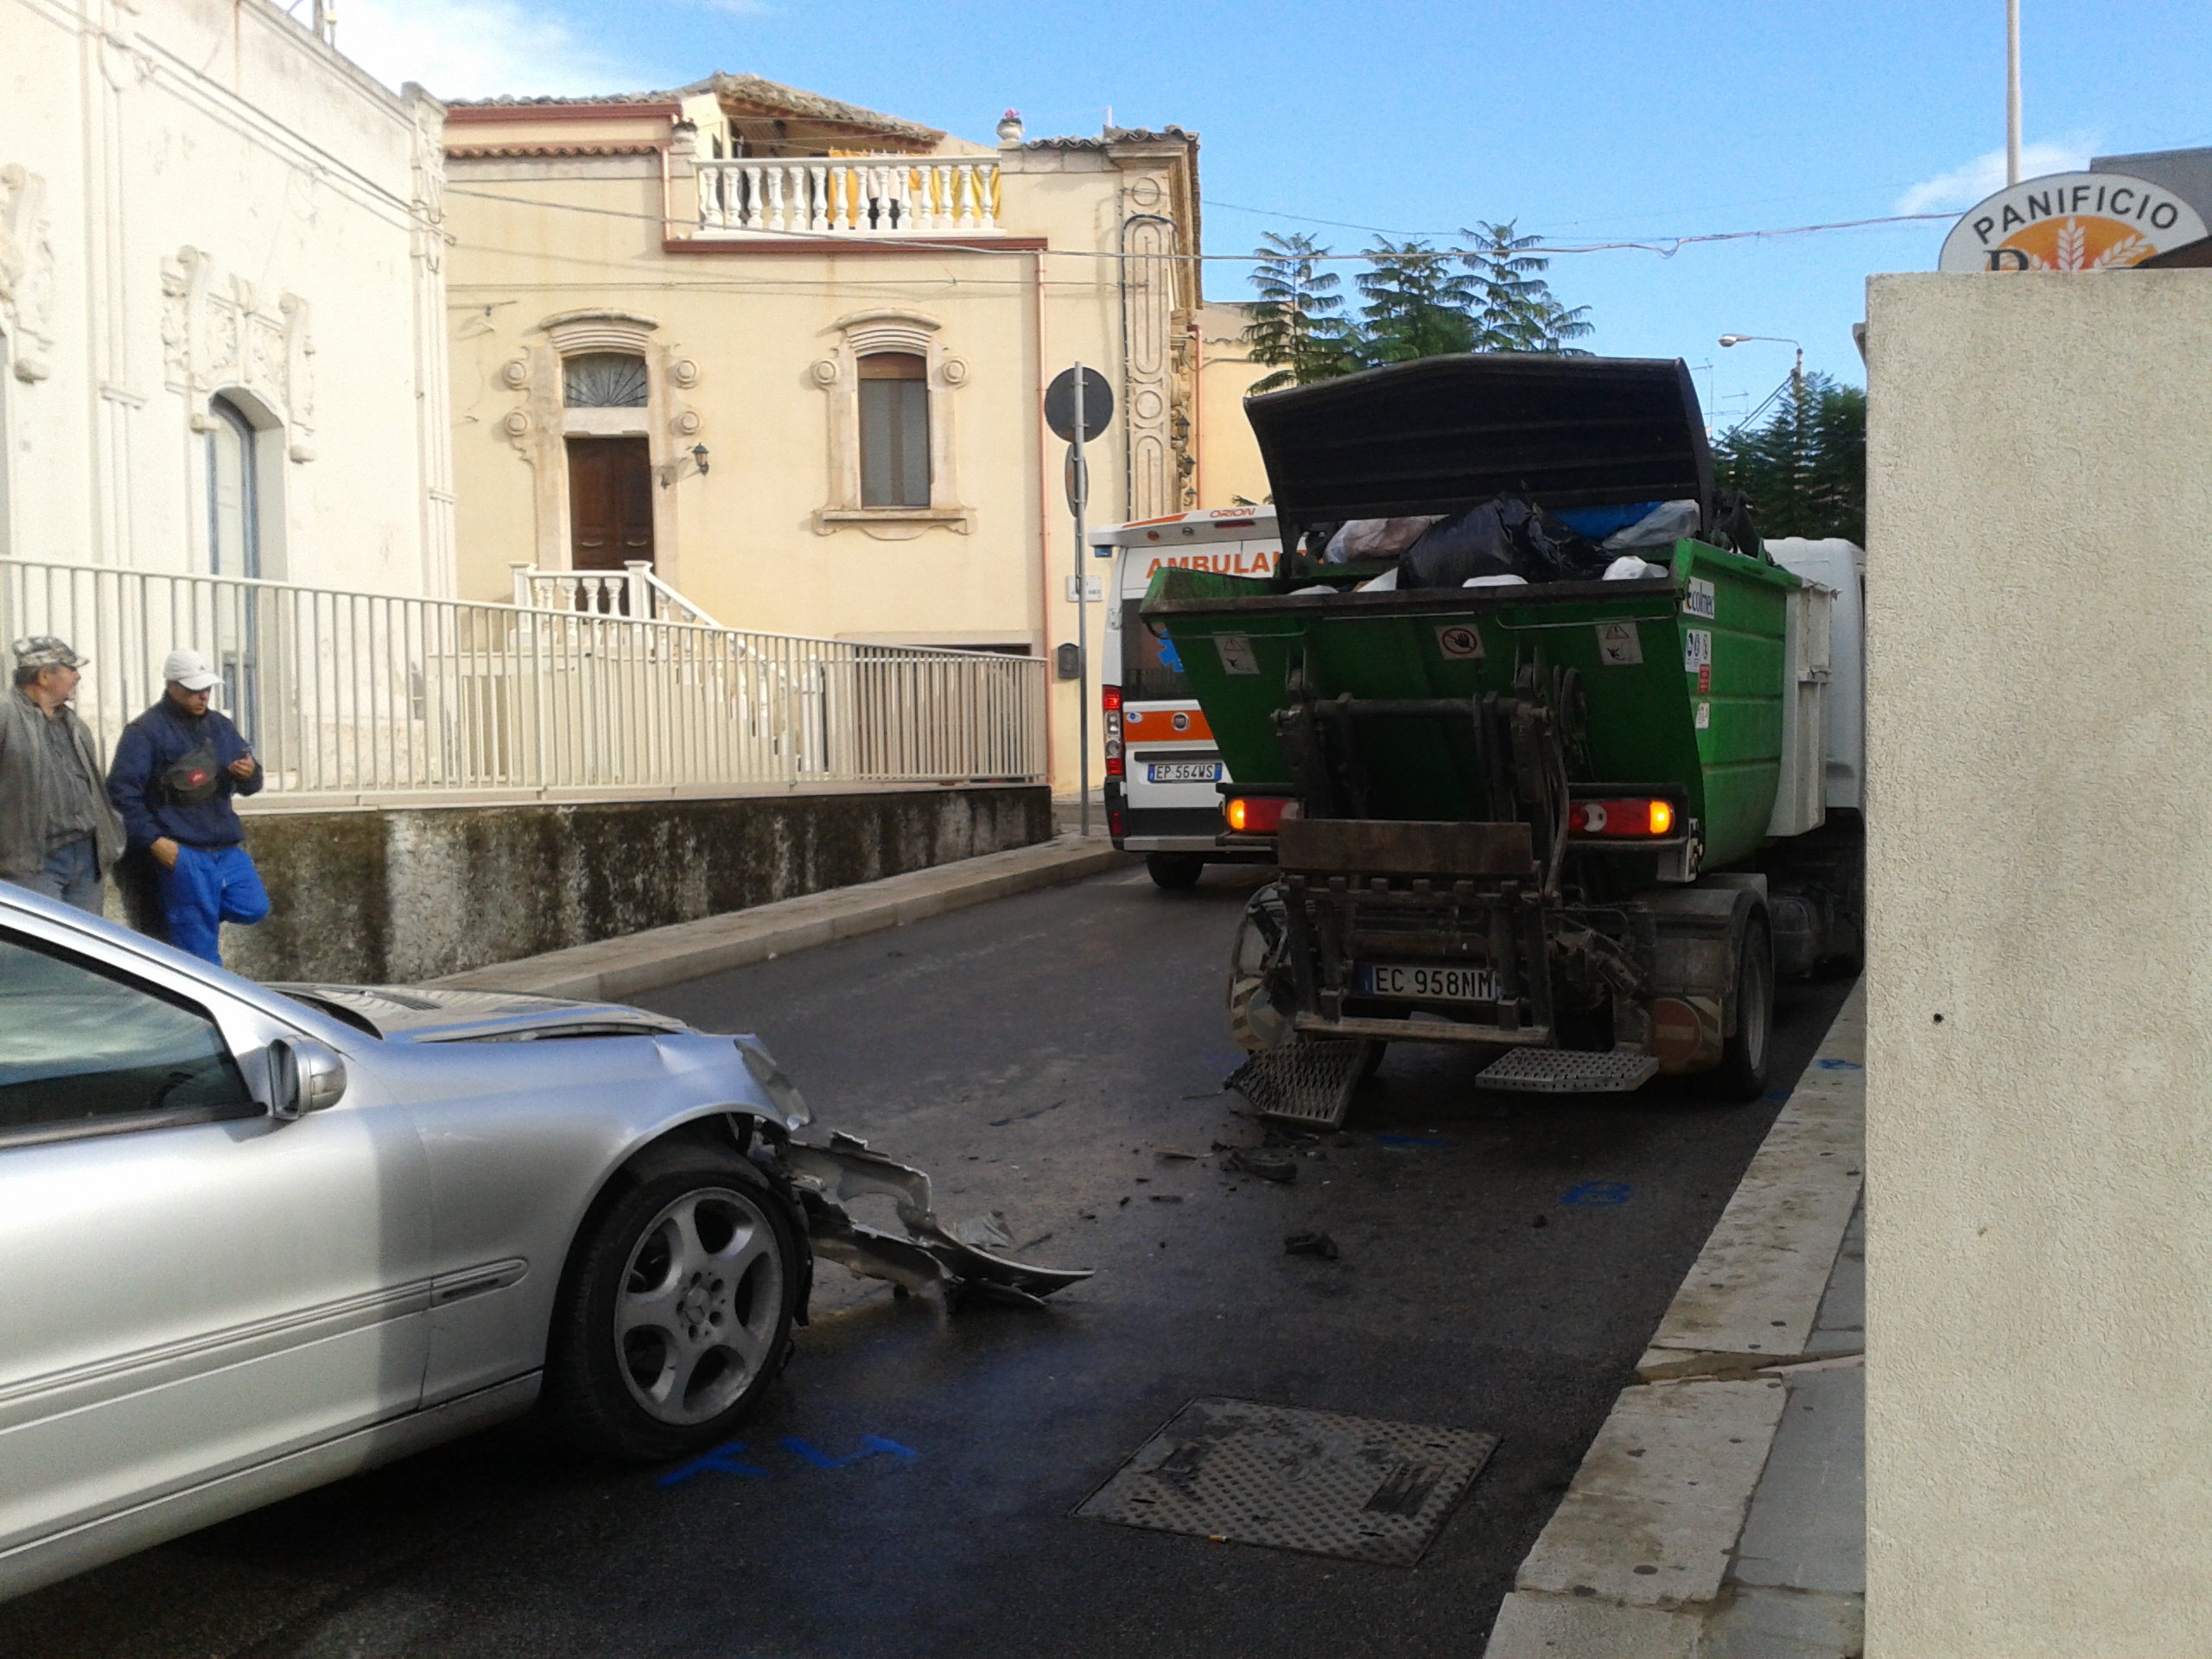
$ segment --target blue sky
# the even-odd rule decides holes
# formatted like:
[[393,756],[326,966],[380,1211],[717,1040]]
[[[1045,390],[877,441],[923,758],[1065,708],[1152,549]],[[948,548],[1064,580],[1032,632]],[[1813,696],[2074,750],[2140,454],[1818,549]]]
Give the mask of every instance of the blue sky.
[[[1003,108],[1020,107],[1033,137],[1121,126],[1179,124],[1199,131],[1207,252],[1249,253],[1262,231],[1309,231],[1341,254],[1387,232],[1432,232],[1446,246],[1461,225],[1506,218],[1562,243],[1652,239],[1961,208],[2003,181],[2003,0],[1681,0],[1667,4],[1373,0],[1363,5],[1135,0],[1084,5],[901,0],[346,0],[340,43],[374,73],[452,96],[631,90],[680,85],[717,69],[753,73],[986,140]],[[1548,274],[1561,301],[1590,306],[1599,352],[1686,358],[1716,416],[1739,416],[1788,372],[1787,346],[1716,346],[1722,332],[1796,337],[1812,368],[1861,379],[1850,336],[1870,271],[1932,269],[1943,222],[1687,246],[1669,257],[1634,251],[1559,255]],[[2175,0],[2024,1],[2024,101],[2031,175],[2077,165],[2089,155],[2212,144],[2212,7]],[[1240,266],[1209,266],[1211,297],[1243,296]]]

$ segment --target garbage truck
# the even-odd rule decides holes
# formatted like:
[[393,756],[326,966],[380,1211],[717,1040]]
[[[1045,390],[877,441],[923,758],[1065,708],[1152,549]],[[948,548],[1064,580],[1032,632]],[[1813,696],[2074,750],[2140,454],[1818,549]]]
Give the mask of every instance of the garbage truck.
[[1222,845],[1263,834],[1275,842],[1279,875],[1251,897],[1234,943],[1228,988],[1232,1034],[1249,1056],[1233,1080],[1264,1114],[1332,1126],[1390,1042],[1459,1044],[1484,1057],[1478,1087],[1548,1093],[1633,1090],[1663,1075],[1714,1098],[1750,1099],[1765,1090],[1776,977],[1854,960],[1863,939],[1859,561],[1847,541],[1764,543],[1741,498],[1719,500],[1691,374],[1681,361],[1482,353],[1423,359],[1254,397],[1246,405],[1268,474],[1284,552],[1271,576],[1247,579],[1185,567],[1158,571],[1138,614],[1172,642],[1232,779]]

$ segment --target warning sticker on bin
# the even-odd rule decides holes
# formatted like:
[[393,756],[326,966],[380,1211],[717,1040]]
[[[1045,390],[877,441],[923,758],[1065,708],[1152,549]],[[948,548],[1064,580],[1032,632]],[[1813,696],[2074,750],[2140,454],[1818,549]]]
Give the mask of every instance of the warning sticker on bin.
[[1478,629],[1465,624],[1446,624],[1437,626],[1436,634],[1440,652],[1448,659],[1479,659],[1484,655],[1482,641]]
[[1643,662],[1637,625],[1632,622],[1601,622],[1595,625],[1600,664],[1606,666],[1638,665]]
[[1686,671],[1694,672],[1709,667],[1713,660],[1713,635],[1709,629],[1686,629],[1684,632],[1684,668]]
[[1249,635],[1236,632],[1217,634],[1214,640],[1224,673],[1232,675],[1255,676],[1260,672]]

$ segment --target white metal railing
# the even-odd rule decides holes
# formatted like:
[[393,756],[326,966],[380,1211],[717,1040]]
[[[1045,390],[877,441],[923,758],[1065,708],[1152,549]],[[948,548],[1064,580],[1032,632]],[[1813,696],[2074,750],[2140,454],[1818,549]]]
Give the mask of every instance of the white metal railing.
[[696,162],[699,227],[707,233],[753,232],[817,233],[919,234],[929,232],[996,233],[999,230],[999,169],[995,162],[894,156],[829,159],[713,159]]
[[722,626],[656,575],[649,562],[628,561],[621,571],[544,571],[527,563],[512,563],[512,603],[518,607],[582,612],[697,624],[718,629]]
[[873,646],[588,611],[380,595],[230,578],[0,558],[0,639],[57,634],[88,659],[76,705],[109,752],[124,724],[160,696],[159,664],[172,648],[200,650],[225,682],[219,698],[263,760],[270,792],[283,796],[530,792],[852,782],[1035,781],[1045,774],[1044,662],[991,653]]

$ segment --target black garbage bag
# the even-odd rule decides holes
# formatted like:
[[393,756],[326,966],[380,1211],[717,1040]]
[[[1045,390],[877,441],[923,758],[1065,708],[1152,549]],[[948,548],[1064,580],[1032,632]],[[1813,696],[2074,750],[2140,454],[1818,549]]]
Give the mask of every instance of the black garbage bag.
[[1472,577],[1515,575],[1531,583],[1601,579],[1610,559],[1595,543],[1539,507],[1516,497],[1503,495],[1439,521],[1405,552],[1398,567],[1400,589],[1458,588]]

